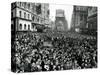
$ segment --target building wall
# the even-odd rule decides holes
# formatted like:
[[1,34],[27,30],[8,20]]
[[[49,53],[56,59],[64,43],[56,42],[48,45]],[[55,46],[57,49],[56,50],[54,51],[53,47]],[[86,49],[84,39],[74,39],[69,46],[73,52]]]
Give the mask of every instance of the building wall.
[[49,4],[45,3],[46,4],[42,4],[42,10],[43,10],[42,14],[42,18],[44,18],[44,21],[45,25],[49,25],[49,12],[48,14],[49,10]]
[[[32,16],[32,23],[33,27],[37,28],[36,27],[38,28],[40,24],[41,26],[39,27],[44,26],[50,25],[49,24],[49,14],[47,12],[49,9],[49,4],[44,3],[40,4],[41,3],[35,3],[35,6],[41,5],[41,13],[39,14],[32,12],[33,13]],[[35,8],[34,10],[36,10]]]
[[[31,13],[19,8],[16,8],[17,12],[16,10],[16,17],[22,18],[26,19],[27,20],[32,20],[31,15]],[[24,13],[26,13],[26,18],[24,18]],[[20,10],[21,12],[21,17],[20,16]],[[29,14],[29,18],[28,16]]]
[[[16,25],[16,30],[20,30],[21,32],[21,29],[19,29],[20,22],[22,25],[22,31],[24,31],[24,24],[29,25],[30,25],[31,32],[34,28],[36,28],[37,25],[49,25],[49,16],[48,12],[49,8],[49,4],[41,3],[43,4],[39,3],[35,3],[23,2],[14,2],[16,3],[12,3],[12,7],[11,11],[13,15],[12,19],[13,22],[14,20],[16,23],[15,27]],[[40,9],[37,9],[37,6],[40,5]],[[21,11],[21,15],[20,17],[20,13]],[[17,18],[15,20],[13,18]],[[27,29],[26,27],[25,31]],[[26,13],[26,18],[25,16]],[[38,13],[39,12],[41,13]]]
[[[19,31],[23,31],[32,30],[31,23],[30,21],[27,21],[20,19],[18,23],[18,29]],[[22,29],[20,29],[20,24],[22,24]],[[26,27],[25,29],[25,25],[26,23]],[[29,25],[29,30],[28,28]]]
[[[84,8],[85,11],[81,10],[76,10],[77,9],[75,5],[74,8],[72,16],[71,26],[71,30],[74,30],[75,32],[75,30],[80,32],[83,33],[91,35],[93,35],[97,34],[97,7],[87,6],[85,7],[84,5],[83,9]],[[80,9],[82,8],[82,7],[80,8],[80,6],[76,6]],[[78,19],[78,17],[79,17],[79,18]],[[79,27],[78,28],[78,26],[79,26]]]
[[91,30],[94,30],[92,29],[97,30],[97,7],[88,7],[88,15],[87,24],[88,22],[87,26],[88,24],[87,28]]
[[87,17],[87,13],[88,15],[87,11],[87,7],[83,6],[74,6],[72,17],[71,26],[72,31],[74,31],[78,30],[79,32],[82,31],[83,28],[86,27]]
[[[27,5],[25,7],[24,3],[25,4],[25,2],[23,3],[17,2],[11,4],[14,4],[15,7],[13,8],[11,12],[12,12],[13,16],[12,17],[13,25],[16,25],[14,26],[17,32],[18,31],[24,31],[28,30],[27,27],[29,24],[30,26],[29,30],[30,28],[31,30],[31,19],[32,21],[31,16],[30,9],[26,7]],[[20,24],[23,26],[21,28],[23,29],[20,29]],[[26,27],[24,27],[25,25],[26,23]],[[27,3],[26,2],[26,4],[27,4]],[[12,7],[13,7],[13,6],[12,5]],[[20,14],[20,12],[21,12],[21,13]],[[24,15],[24,13],[25,13],[25,14]],[[25,28],[25,29],[24,30],[24,28]]]
[[16,2],[16,6],[25,10],[31,12],[31,3],[29,2]]
[[12,10],[11,11],[11,15],[14,15],[10,17],[12,17],[12,18],[16,17],[16,8]]

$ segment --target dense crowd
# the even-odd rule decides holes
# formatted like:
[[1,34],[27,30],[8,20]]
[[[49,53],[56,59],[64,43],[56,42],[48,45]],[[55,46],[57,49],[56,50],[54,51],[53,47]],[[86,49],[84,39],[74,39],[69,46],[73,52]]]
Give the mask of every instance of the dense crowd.
[[63,33],[57,32],[59,33],[52,32],[48,33],[33,33],[29,32],[31,33],[17,33],[15,39],[15,40],[12,44],[12,63],[12,70],[16,72],[26,72],[43,71],[48,71],[61,70],[78,69],[95,68],[97,67],[97,39],[95,37],[91,36],[85,36],[80,34],[68,33]]

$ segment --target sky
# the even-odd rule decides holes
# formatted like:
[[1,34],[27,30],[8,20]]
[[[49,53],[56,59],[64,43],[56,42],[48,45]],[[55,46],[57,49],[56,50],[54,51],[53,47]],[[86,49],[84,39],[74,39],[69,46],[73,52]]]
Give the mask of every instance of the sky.
[[55,20],[56,10],[57,9],[62,9],[66,12],[63,13],[65,13],[65,17],[68,23],[68,28],[70,28],[71,18],[72,17],[73,5],[67,5],[63,4],[65,5],[61,4],[51,4],[49,5],[50,11],[50,18],[53,22]]

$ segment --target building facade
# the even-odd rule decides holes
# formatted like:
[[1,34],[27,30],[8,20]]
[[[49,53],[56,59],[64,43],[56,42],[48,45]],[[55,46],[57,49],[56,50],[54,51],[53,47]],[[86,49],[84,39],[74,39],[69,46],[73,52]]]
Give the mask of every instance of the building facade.
[[55,30],[60,31],[67,31],[68,30],[68,26],[67,21],[65,17],[64,10],[60,9],[56,10],[55,25]]
[[86,27],[87,19],[88,11],[87,13],[88,9],[88,8],[84,6],[74,6],[73,11],[71,23],[71,30],[73,31],[80,32]]
[[87,27],[88,31],[90,31],[94,34],[98,33],[97,32],[97,7],[88,7],[88,14],[87,23]]
[[44,4],[46,3],[40,4],[42,3],[36,3],[22,2],[15,2],[11,4],[11,22],[12,30],[21,31],[37,31],[37,29],[42,27],[46,25],[49,25],[49,4]]
[[74,31],[87,34],[92,35],[98,34],[97,33],[97,7],[85,6],[74,6],[72,17],[72,18],[71,22],[72,20],[71,24],[71,30]]

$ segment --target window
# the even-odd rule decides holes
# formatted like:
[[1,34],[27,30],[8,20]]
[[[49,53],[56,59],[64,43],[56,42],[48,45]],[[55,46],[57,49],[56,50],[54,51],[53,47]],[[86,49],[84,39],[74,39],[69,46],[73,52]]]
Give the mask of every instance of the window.
[[11,18],[13,18],[13,12],[11,12]]
[[37,18],[37,22],[39,22],[39,18]]
[[22,7],[24,7],[24,3],[22,1]]
[[35,22],[37,22],[37,17],[35,17]]
[[22,25],[21,23],[19,29],[21,30],[22,29]]
[[49,9],[47,12],[47,15],[51,14],[50,13]]
[[26,31],[26,24],[24,24],[24,28]]
[[24,8],[26,8],[26,4],[27,5],[25,1],[24,3]]
[[80,20],[83,20],[83,14],[80,15]]
[[30,19],[30,15],[28,13],[28,19]]
[[34,20],[34,15],[32,18],[33,22]]
[[30,25],[28,25],[28,30],[30,30]]
[[26,20],[26,12],[24,12],[24,17]]
[[30,9],[30,4],[28,4],[28,9]]
[[20,5],[21,7],[21,2],[19,3]]
[[20,10],[19,12],[20,18],[22,13]]
[[33,5],[32,8],[32,12],[35,12],[35,5]]

